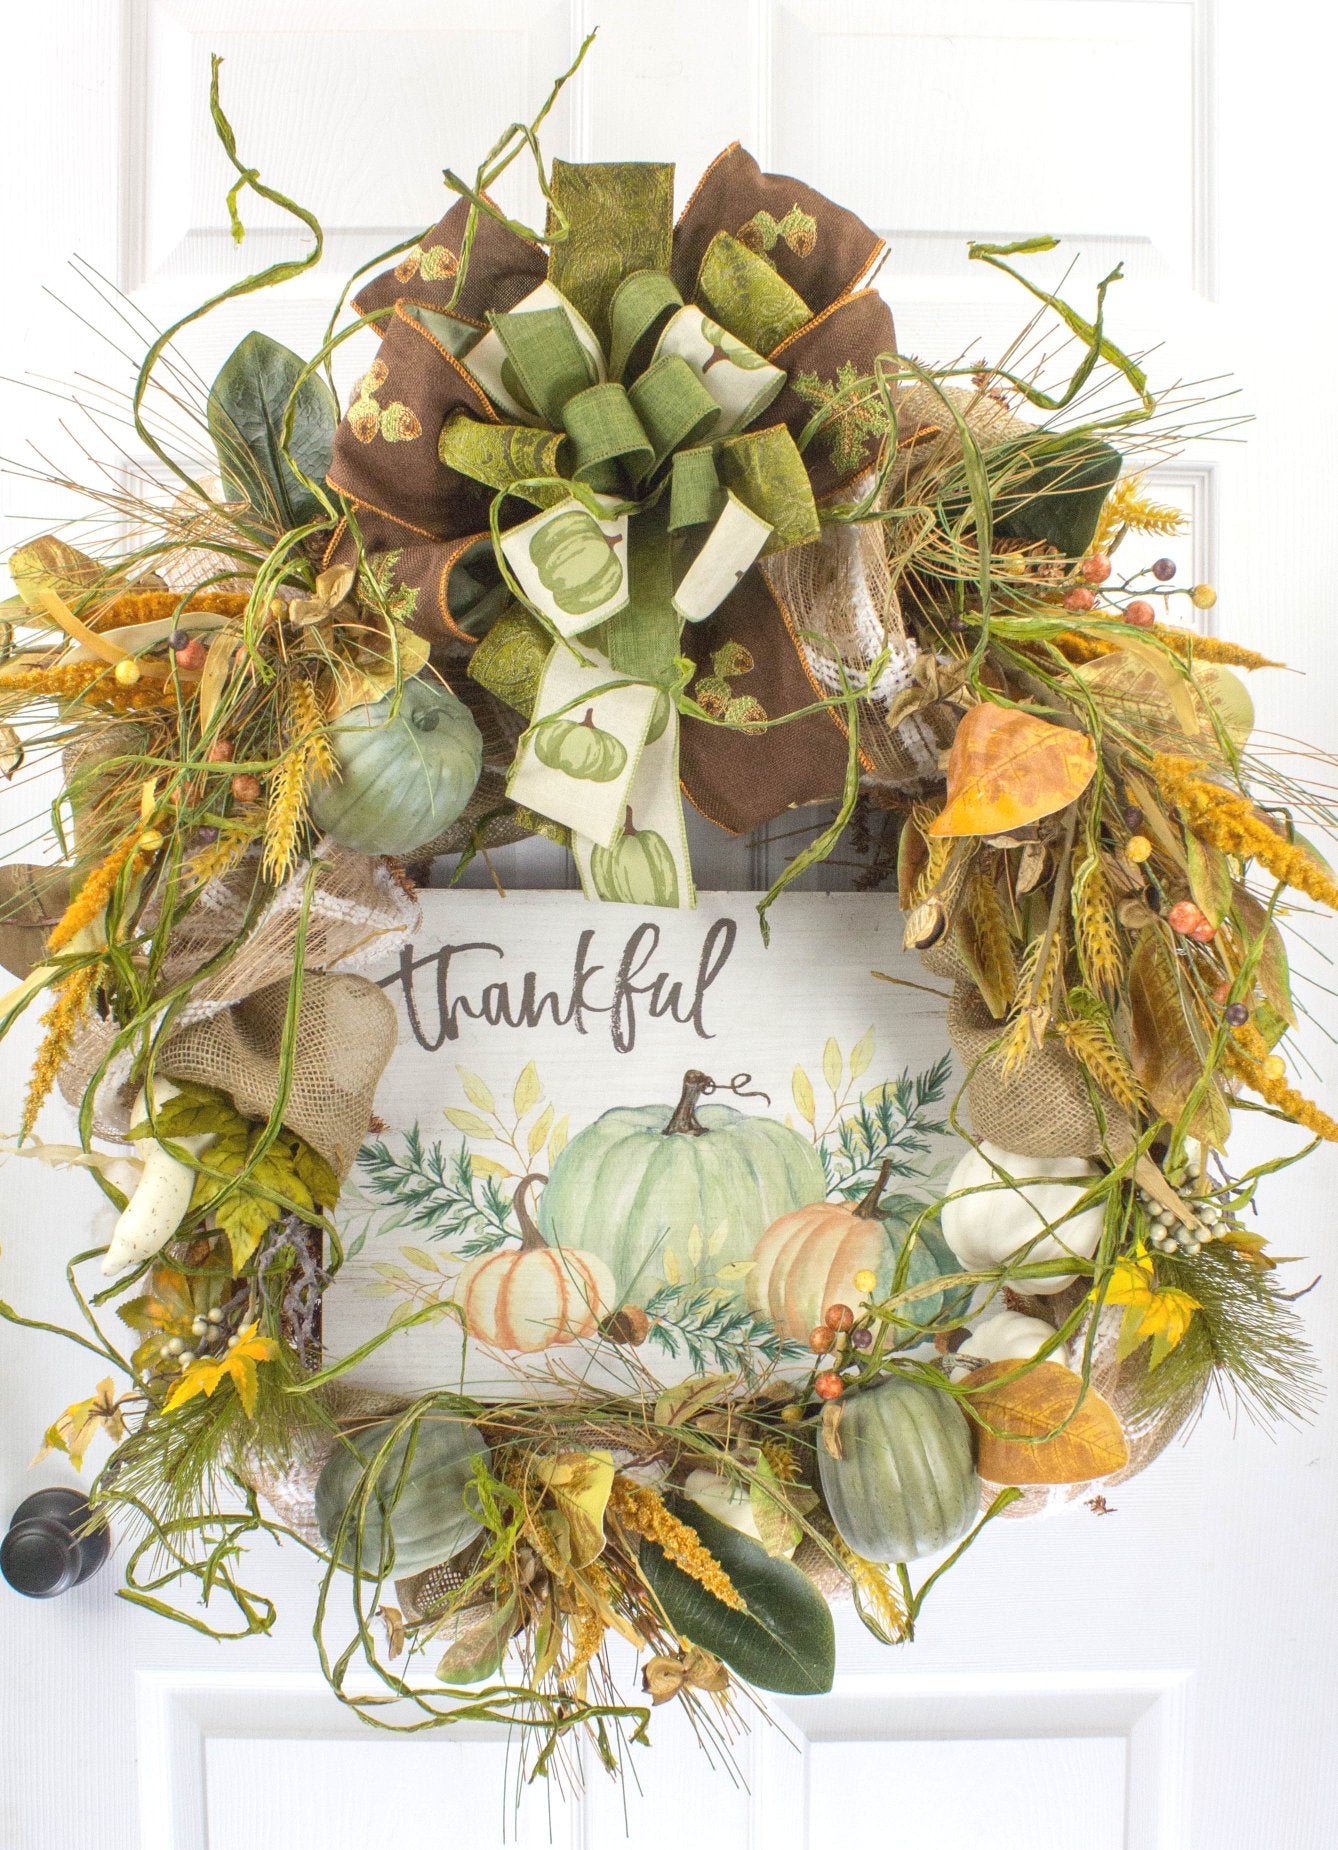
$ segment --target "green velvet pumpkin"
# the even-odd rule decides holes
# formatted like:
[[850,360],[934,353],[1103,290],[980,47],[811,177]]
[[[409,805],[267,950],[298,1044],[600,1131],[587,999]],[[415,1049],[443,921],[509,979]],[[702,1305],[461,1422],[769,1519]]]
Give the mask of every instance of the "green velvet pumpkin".
[[[393,1572],[400,1577],[416,1573],[450,1558],[481,1532],[480,1523],[464,1498],[472,1479],[471,1461],[489,1449],[477,1429],[459,1420],[428,1415],[418,1421],[411,1463],[403,1471],[412,1431],[406,1430],[387,1454],[363,1512],[360,1550],[354,1511],[343,1537],[339,1560],[347,1567],[357,1563],[363,1574],[375,1574],[382,1567],[383,1525],[388,1520],[394,1547]],[[395,1421],[386,1421],[346,1436],[323,1467],[315,1492],[316,1518],[327,1545],[332,1548],[346,1510],[361,1494],[363,1476],[394,1429]]]
[[625,832],[611,847],[597,846],[591,852],[590,877],[596,891],[602,900],[673,908],[679,901],[678,873],[670,847],[661,835],[651,830],[636,831],[629,810]]
[[367,854],[410,854],[446,831],[462,814],[478,783],[482,762],[482,738],[469,711],[444,685],[418,676],[404,683],[397,707],[390,693],[371,705],[354,706],[333,724],[328,737],[339,767],[338,779],[314,787],[309,802],[315,826],[348,848]]
[[821,1489],[834,1524],[847,1545],[864,1558],[878,1562],[908,1562],[950,1546],[969,1529],[979,1507],[979,1483],[974,1469],[969,1422],[949,1394],[921,1381],[897,1376],[842,1400],[838,1434],[842,1457],[836,1459],[820,1440],[817,1449]]
[[784,1124],[723,1105],[697,1105],[712,1083],[700,1072],[688,1072],[677,1107],[663,1104],[612,1108],[572,1139],[556,1160],[540,1201],[538,1224],[546,1240],[591,1250],[609,1266],[621,1296],[640,1304],[665,1272],[666,1255],[673,1253],[685,1278],[695,1269],[686,1241],[695,1227],[706,1250],[701,1265],[706,1280],[738,1296],[758,1237],[780,1215],[824,1197],[826,1179],[815,1147]]
[[534,729],[533,740],[535,753],[541,763],[570,777],[584,781],[609,782],[620,776],[627,762],[626,749],[616,736],[595,726],[592,709],[588,709],[583,719],[577,723],[559,717],[544,720]]
[[609,601],[619,589],[623,572],[614,548],[620,542],[607,536],[596,520],[583,508],[575,507],[555,516],[535,532],[529,543],[529,554],[540,580],[561,610],[572,615],[585,615]]

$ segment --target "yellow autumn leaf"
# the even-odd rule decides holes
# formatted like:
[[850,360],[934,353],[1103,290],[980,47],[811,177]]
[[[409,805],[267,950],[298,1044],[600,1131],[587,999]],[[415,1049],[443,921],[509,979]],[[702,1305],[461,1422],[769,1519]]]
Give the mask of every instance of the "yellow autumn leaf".
[[850,1054],[850,1073],[852,1080],[857,1080],[869,1068],[875,1048],[875,1029],[871,1026],[855,1045]]
[[1114,1266],[1104,1294],[1104,1302],[1111,1305],[1139,1305],[1147,1302],[1153,1291],[1153,1261],[1144,1252],[1119,1259]]
[[529,1158],[533,1160],[546,1141],[553,1119],[553,1108],[550,1103],[537,1117],[528,1134],[527,1146]]
[[954,737],[947,767],[947,803],[926,831],[933,838],[1003,834],[1065,808],[1084,792],[1096,769],[1096,753],[1092,739],[1083,732],[1044,721],[1022,711],[982,702],[965,714]]
[[674,1287],[682,1282],[682,1272],[677,1256],[672,1250],[666,1249],[662,1256],[662,1269],[665,1282]]
[[967,1375],[964,1386],[970,1391],[961,1404],[978,1430],[977,1470],[990,1483],[1018,1486],[1083,1482],[1111,1475],[1128,1463],[1127,1441],[1115,1410],[1072,1371],[1055,1362],[1040,1362],[1019,1375],[1017,1360],[992,1363]]
[[52,1451],[65,1452],[76,1470],[81,1470],[87,1448],[98,1434],[104,1432],[115,1443],[126,1435],[125,1421],[117,1399],[113,1378],[107,1377],[100,1382],[93,1396],[66,1408],[46,1431],[43,1444],[33,1460],[34,1465]]
[[834,1038],[829,1038],[825,1045],[822,1058],[822,1071],[825,1082],[834,1093],[839,1089],[844,1071],[844,1063],[839,1046]]
[[164,1412],[170,1412],[201,1394],[211,1398],[221,1383],[230,1379],[248,1418],[254,1417],[258,1388],[257,1365],[274,1360],[278,1353],[278,1344],[271,1339],[257,1336],[257,1324],[251,1323],[238,1331],[235,1344],[217,1359],[198,1357],[189,1364],[164,1404]]
[[475,1177],[490,1177],[500,1179],[506,1178],[512,1173],[504,1164],[486,1156],[471,1153],[469,1159],[472,1172]]
[[483,1138],[492,1138],[493,1130],[489,1124],[475,1113],[457,1107],[445,1107],[444,1114],[453,1127],[468,1136]]
[[700,1265],[703,1255],[703,1239],[700,1226],[695,1223],[690,1228],[686,1237],[686,1250],[689,1262],[694,1269]]
[[612,1453],[601,1451],[568,1451],[534,1461],[533,1476],[547,1488],[557,1509],[567,1520],[570,1542],[568,1557],[573,1568],[582,1570],[600,1554],[605,1544],[604,1517],[615,1474]]
[[792,1080],[792,1094],[799,1113],[810,1126],[815,1125],[816,1113],[816,1103],[812,1085],[803,1067],[796,1066]]
[[479,1111],[490,1114],[495,1112],[496,1107],[493,1093],[481,1077],[457,1065],[457,1071],[467,1098]]
[[513,1095],[513,1104],[517,1117],[522,1117],[540,1100],[541,1088],[535,1064],[531,1061],[526,1066],[517,1079]]
[[554,1125],[549,1137],[549,1159],[551,1164],[566,1146],[569,1138],[569,1118],[565,1113]]

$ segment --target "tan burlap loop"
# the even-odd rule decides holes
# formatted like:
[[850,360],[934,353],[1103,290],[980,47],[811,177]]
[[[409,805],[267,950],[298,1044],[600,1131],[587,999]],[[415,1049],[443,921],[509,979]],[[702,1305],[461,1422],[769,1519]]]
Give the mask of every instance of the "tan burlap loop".
[[986,393],[949,386],[932,387],[922,383],[903,388],[897,399],[898,433],[898,461],[889,478],[886,491],[890,503],[914,500],[916,480],[958,462],[963,448],[954,412],[962,418],[978,447],[984,451],[1029,433],[1036,429]]
[[1081,1067],[1061,1044],[1049,1038],[1032,1050],[1022,1064],[1006,1075],[998,1043],[1004,1027],[992,1018],[973,984],[958,982],[947,1010],[947,1031],[954,1050],[967,1073],[966,1095],[974,1135],[1016,1154],[1030,1157],[1095,1156],[1125,1149],[1132,1134],[1127,1118],[1112,1101],[1106,1101],[1106,1126],[1104,1134],[1092,1105]]

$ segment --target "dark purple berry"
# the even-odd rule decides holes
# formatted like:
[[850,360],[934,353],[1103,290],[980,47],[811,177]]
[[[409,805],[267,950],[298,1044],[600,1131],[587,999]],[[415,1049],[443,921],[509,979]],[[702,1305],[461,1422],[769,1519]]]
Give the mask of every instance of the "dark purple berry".
[[217,841],[219,832],[216,827],[208,826],[201,826],[197,832],[197,839],[203,845],[211,845]]
[[1160,582],[1167,582],[1175,577],[1177,569],[1176,562],[1166,556],[1155,561],[1151,568],[1152,575]]
[[1129,830],[1134,831],[1138,829],[1144,820],[1144,816],[1142,810],[1136,806],[1130,805],[1123,811],[1123,819],[1126,826]]
[[866,1351],[873,1346],[873,1332],[867,1328],[859,1328],[851,1332],[849,1339],[852,1346],[857,1350]]
[[191,640],[190,634],[183,629],[176,629],[170,633],[167,639],[167,647],[174,652],[185,649],[189,644]]
[[1249,1010],[1247,1006],[1239,1001],[1227,1005],[1223,1012],[1223,1017],[1226,1023],[1233,1028],[1243,1026],[1249,1021]]

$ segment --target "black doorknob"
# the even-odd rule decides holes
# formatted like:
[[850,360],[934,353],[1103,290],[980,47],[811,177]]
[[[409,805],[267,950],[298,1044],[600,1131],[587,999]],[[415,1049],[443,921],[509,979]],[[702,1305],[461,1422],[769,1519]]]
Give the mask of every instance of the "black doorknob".
[[110,1533],[104,1520],[94,1518],[84,1497],[73,1488],[54,1487],[31,1494],[16,1508],[0,1549],[0,1573],[14,1590],[29,1597],[46,1598],[57,1596],[87,1579],[101,1567],[110,1552]]

